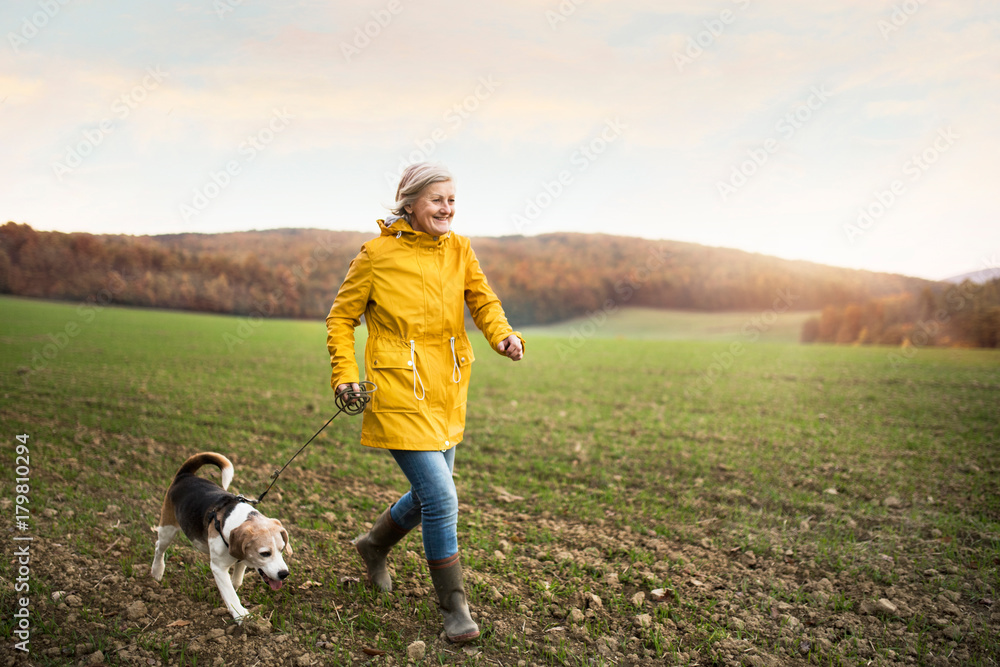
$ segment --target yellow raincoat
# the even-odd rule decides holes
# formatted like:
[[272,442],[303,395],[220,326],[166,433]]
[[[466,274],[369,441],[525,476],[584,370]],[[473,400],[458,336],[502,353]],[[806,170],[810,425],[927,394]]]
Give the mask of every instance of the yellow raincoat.
[[468,305],[473,318],[493,349],[513,333],[522,338],[507,322],[500,301],[488,284],[468,238],[450,232],[438,238],[412,229],[403,218],[386,221],[378,220],[382,235],[364,244],[351,264],[326,321],[332,370],[331,387],[359,381],[354,332],[364,314],[368,332],[365,354],[365,377],[378,387],[364,413],[361,444],[373,447],[412,450],[447,450],[463,440],[467,395],[474,356],[465,328],[464,305]]

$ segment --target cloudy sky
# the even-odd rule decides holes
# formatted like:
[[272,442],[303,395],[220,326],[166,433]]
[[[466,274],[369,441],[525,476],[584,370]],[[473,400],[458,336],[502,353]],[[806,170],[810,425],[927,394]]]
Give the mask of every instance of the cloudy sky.
[[420,159],[441,160],[455,172],[458,200],[455,230],[472,237],[574,230],[681,240],[837,265],[936,278],[997,265],[1000,251],[1000,3],[983,0],[835,0],[809,3],[786,0],[518,0],[490,3],[424,0],[218,0],[137,2],[121,0],[5,0],[0,7],[0,146],[0,217],[47,230],[153,234],[300,227],[371,231],[392,199],[401,165]]

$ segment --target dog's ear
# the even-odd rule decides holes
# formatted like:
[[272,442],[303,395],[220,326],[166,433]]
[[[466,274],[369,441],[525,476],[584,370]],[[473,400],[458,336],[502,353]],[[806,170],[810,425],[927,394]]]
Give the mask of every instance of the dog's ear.
[[293,551],[290,544],[288,532],[284,528],[279,520],[274,519],[274,520],[278,527],[281,535],[284,541],[284,551],[289,555],[293,555]]
[[231,532],[229,550],[230,555],[240,561],[245,560],[246,550],[246,543],[250,536],[250,531],[246,530],[245,522],[235,527]]

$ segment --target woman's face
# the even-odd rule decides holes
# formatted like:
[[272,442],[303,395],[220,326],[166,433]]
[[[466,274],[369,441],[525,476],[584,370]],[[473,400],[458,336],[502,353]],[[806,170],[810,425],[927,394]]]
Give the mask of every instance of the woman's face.
[[417,231],[421,231],[434,236],[440,236],[446,234],[450,229],[455,210],[455,188],[450,180],[430,184],[421,191],[412,205],[406,208],[412,228]]

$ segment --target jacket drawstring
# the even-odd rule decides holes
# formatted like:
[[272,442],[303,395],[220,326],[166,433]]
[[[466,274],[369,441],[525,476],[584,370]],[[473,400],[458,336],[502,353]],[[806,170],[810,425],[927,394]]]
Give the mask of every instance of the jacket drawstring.
[[[462,375],[460,366],[457,357],[455,347],[455,342],[456,338],[454,336],[450,338],[451,351],[453,358],[453,366],[452,379],[454,383],[458,384],[461,380]],[[457,378],[455,377],[457,372]]]
[[[410,340],[411,361],[410,362],[413,372],[413,393],[415,398],[419,401],[424,400],[426,393],[422,380],[419,375],[417,368],[415,354],[415,340]],[[418,381],[420,383],[421,393],[418,397],[416,389]]]

